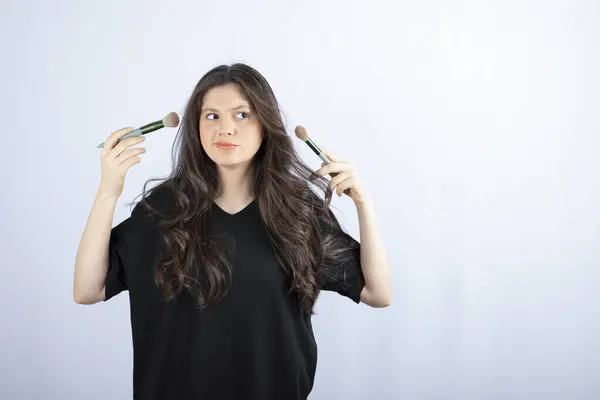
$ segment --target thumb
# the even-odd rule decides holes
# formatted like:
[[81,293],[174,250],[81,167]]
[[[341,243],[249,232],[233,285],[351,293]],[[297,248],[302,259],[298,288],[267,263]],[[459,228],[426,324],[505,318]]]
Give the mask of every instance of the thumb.
[[327,150],[322,148],[322,152],[333,162],[335,162],[339,161],[337,157]]

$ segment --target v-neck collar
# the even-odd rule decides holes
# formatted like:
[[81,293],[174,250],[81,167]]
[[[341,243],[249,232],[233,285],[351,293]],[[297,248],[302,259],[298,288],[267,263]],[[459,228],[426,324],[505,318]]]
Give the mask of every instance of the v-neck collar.
[[219,213],[224,215],[228,217],[235,217],[239,215],[249,209],[255,204],[256,200],[257,199],[254,199],[244,207],[238,211],[234,213],[230,213],[221,208],[217,203],[213,200],[212,204]]

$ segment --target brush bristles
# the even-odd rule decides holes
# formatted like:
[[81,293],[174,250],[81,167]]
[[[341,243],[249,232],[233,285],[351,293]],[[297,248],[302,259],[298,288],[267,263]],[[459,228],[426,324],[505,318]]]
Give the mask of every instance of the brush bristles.
[[298,125],[295,129],[295,133],[298,138],[306,142],[309,139],[308,134],[306,130],[303,126]]
[[172,112],[165,116],[162,120],[162,121],[165,127],[177,127],[179,124],[179,119],[178,115],[174,112]]

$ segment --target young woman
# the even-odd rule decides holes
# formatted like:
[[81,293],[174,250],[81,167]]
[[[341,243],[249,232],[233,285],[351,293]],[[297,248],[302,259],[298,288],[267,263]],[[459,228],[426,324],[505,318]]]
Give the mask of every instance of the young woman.
[[[134,358],[133,375],[134,399],[286,399],[306,399],[313,387],[317,358],[317,346],[310,321],[319,290],[329,290],[374,307],[385,307],[392,301],[389,270],[384,248],[374,222],[373,211],[351,165],[327,153],[332,162],[313,172],[296,154],[291,137],[286,133],[276,98],[264,77],[246,64],[216,67],[200,79],[188,102],[175,146],[176,165],[169,177],[148,191],[144,185],[144,197],[134,208],[130,217],[111,229],[115,205],[122,192],[126,172],[140,160],[142,137],[117,140],[131,129],[122,129],[109,136],[101,152],[102,174],[100,186],[79,247],[74,270],[74,299],[79,304],[92,304],[110,299],[124,290],[129,291]],[[349,195],[357,206],[361,244],[344,232],[329,207],[332,193]]]

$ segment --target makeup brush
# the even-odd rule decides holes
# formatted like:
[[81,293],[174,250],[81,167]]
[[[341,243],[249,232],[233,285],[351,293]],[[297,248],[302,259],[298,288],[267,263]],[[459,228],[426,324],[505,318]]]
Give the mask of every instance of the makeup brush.
[[[155,121],[133,130],[129,132],[120,138],[118,142],[131,137],[137,137],[154,131],[160,129],[164,127],[177,127],[179,124],[179,119],[178,115],[174,112],[170,112],[161,120]],[[100,148],[104,147],[104,143],[102,143],[96,147]]]
[[[316,154],[327,164],[331,163],[331,161],[321,150],[316,143],[314,143],[303,126],[298,125],[295,129],[295,133],[298,138],[306,143],[314,152]],[[333,172],[329,174],[332,178],[339,174]],[[347,195],[349,191],[348,189],[343,192]]]
[[306,143],[326,164],[331,162],[327,156],[323,153],[316,143],[313,142],[308,135],[306,129],[302,126],[298,125],[295,129],[295,133],[298,138]]

